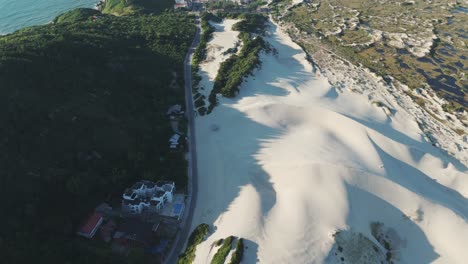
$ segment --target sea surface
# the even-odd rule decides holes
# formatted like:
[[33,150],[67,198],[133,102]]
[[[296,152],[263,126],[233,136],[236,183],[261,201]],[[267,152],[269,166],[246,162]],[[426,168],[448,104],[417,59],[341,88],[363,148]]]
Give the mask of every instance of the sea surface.
[[91,8],[95,7],[99,0],[0,0],[0,35],[8,34],[22,28],[30,26],[45,24],[53,20],[58,15],[74,8],[83,7]]

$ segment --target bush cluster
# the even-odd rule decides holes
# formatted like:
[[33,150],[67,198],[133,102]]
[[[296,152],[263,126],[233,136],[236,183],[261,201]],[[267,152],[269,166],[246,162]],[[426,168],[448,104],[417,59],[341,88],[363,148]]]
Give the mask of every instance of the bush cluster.
[[197,246],[202,242],[209,231],[209,225],[204,223],[196,227],[192,233],[191,234],[188,241],[187,247],[183,254],[180,255],[178,260],[178,264],[188,264],[192,263],[195,257],[196,249]]
[[221,246],[213,257],[211,264],[224,264],[226,258],[232,248],[232,243],[234,239],[234,237],[232,236],[230,236],[226,238]]
[[269,52],[271,47],[266,43],[262,37],[255,35],[264,33],[268,20],[264,15],[256,14],[219,13],[220,17],[238,18],[242,20],[233,25],[233,29],[240,31],[239,38],[243,44],[242,48],[238,54],[234,54],[229,58],[223,62],[221,64],[214,82],[213,87],[208,99],[210,104],[208,107],[207,112],[209,113],[213,110],[217,103],[217,94],[222,94],[223,96],[232,98],[237,94],[244,77],[248,76],[250,74],[261,65],[260,54],[262,50]]
[[208,99],[210,103],[208,109],[208,113],[211,112],[217,103],[216,95],[219,93],[226,97],[232,98],[237,94],[244,77],[252,73],[253,70],[261,65],[260,54],[261,51],[267,49],[267,45],[263,38],[259,36],[252,38],[249,33],[241,32],[240,37],[243,43],[243,46],[239,54],[234,54],[222,63],[221,64],[214,82],[213,87]]
[[239,237],[236,243],[235,251],[233,253],[229,264],[240,264],[241,261],[243,257],[244,250],[244,246],[243,239]]

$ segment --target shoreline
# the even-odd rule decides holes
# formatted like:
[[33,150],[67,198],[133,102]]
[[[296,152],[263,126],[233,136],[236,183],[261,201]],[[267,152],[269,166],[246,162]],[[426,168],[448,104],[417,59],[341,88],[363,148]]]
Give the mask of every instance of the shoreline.
[[[63,10],[59,12],[55,12],[58,13],[48,21],[46,22],[33,22],[33,24],[30,24],[29,21],[24,21],[20,24],[22,25],[15,26],[18,24],[14,22],[13,26],[9,24],[7,25],[8,33],[6,30],[5,32],[0,29],[0,37],[8,35],[20,30],[22,30],[31,27],[46,25],[53,23],[53,20],[57,17],[65,13],[78,8],[88,8],[92,9],[99,10],[99,3],[103,3],[104,6],[105,0],[95,0],[94,3],[87,7],[74,6],[70,8],[63,8]],[[33,13],[33,17],[32,21],[36,21],[37,19],[37,14]],[[11,32],[10,28],[14,28]]]

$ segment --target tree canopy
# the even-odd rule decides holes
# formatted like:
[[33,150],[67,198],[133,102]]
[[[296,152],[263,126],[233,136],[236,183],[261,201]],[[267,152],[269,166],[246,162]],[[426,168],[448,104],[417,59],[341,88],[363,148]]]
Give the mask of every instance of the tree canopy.
[[[183,186],[186,180],[186,166],[182,154],[170,153],[167,149],[167,140],[172,132],[164,112],[172,103],[183,103],[183,59],[195,33],[194,19],[184,14],[172,13],[119,17],[97,13],[88,9],[79,9],[61,16],[52,24],[28,28],[0,37],[0,144],[0,196],[4,203],[4,210],[0,221],[3,227],[0,231],[0,254],[4,263],[32,263],[42,260],[52,263],[121,263],[122,259],[114,259],[107,249],[93,246],[76,237],[77,228],[99,202],[117,203],[125,187],[142,178],[151,180],[170,179]],[[177,85],[171,85],[175,77]]]

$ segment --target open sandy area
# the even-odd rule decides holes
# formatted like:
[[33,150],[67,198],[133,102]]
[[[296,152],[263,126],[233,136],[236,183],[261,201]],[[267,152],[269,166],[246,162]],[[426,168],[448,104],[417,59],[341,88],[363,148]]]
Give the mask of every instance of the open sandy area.
[[[221,98],[219,104],[210,115],[196,117],[196,127],[199,175],[197,204],[195,210],[192,228],[201,223],[211,224],[213,230],[209,237],[197,247],[195,263],[209,263],[217,248],[213,244],[216,240],[232,235],[245,238],[246,247],[243,263],[373,263],[390,260],[396,263],[467,263],[468,257],[468,176],[466,166],[432,145],[426,138],[414,118],[396,103],[392,105],[391,111],[373,104],[365,94],[352,92],[352,87],[336,87],[307,61],[305,53],[279,28],[272,24],[266,39],[279,53],[262,55],[263,66],[244,82],[236,99]],[[219,48],[210,50],[208,57],[212,59],[201,65],[202,85],[209,91],[222,58],[220,52],[234,46],[237,33],[230,30],[233,21],[227,20],[219,24],[210,45]],[[390,249],[382,241],[388,241]]]

